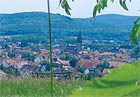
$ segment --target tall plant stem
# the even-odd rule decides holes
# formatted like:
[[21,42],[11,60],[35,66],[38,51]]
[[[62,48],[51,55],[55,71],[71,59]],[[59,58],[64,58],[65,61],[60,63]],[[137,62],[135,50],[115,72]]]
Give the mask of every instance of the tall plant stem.
[[49,37],[49,42],[50,46],[49,44],[50,54],[50,74],[51,80],[50,78],[51,85],[50,83],[51,87],[51,97],[53,97],[53,73],[52,69],[53,65],[52,58],[52,36],[51,27],[51,23],[50,10],[50,0],[47,0],[48,10],[48,23]]

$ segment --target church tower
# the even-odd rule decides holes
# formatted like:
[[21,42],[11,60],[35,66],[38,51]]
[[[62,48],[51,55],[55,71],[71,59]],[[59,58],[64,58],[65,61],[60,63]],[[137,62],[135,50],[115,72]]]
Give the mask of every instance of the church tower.
[[77,52],[83,51],[82,50],[82,35],[81,30],[78,34],[77,39]]

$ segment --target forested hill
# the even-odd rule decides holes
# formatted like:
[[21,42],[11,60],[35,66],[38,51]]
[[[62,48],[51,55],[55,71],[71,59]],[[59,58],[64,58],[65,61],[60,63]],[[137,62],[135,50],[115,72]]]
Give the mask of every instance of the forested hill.
[[[71,18],[58,14],[51,14],[52,22],[52,31],[54,35],[55,36],[64,37],[68,35],[73,35],[77,34],[76,32],[82,31],[84,35],[82,36],[89,38],[120,38],[124,39],[125,38],[129,38],[129,34],[131,29],[133,25],[133,22],[136,17],[132,16],[125,16],[112,14],[108,15],[101,15],[96,17],[96,19],[92,18]],[[47,21],[47,13],[41,12],[23,12],[25,13],[6,14],[0,14],[0,34],[3,35],[7,35],[26,34],[39,33],[43,33],[48,31],[47,26],[48,26]]]

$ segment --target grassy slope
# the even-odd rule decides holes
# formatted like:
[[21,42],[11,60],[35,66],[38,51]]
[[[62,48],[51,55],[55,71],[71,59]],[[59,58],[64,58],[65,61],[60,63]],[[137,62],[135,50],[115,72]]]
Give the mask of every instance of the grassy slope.
[[[140,80],[140,63],[138,62],[136,62],[131,65],[127,64],[111,71],[111,73],[104,77],[99,79],[94,79],[94,80],[89,82],[75,81],[55,81],[54,90],[54,97],[66,97],[72,93],[73,94],[69,97],[140,97],[140,86],[136,85],[136,81],[139,80]],[[34,79],[30,78],[32,79],[16,79],[4,80],[0,80],[0,97],[50,97],[50,81],[47,79]],[[79,90],[78,88],[80,85],[83,89],[84,90]]]
[[84,89],[80,90],[78,89],[74,91],[70,97],[140,97],[140,82],[138,86],[137,84],[136,86],[136,81],[138,80],[140,81],[140,63],[138,62],[136,62],[132,64],[133,65],[127,64],[122,66],[111,71],[110,74],[109,74],[102,78],[96,79],[95,79],[91,82],[87,82],[82,88]]
[[[0,80],[0,97],[50,97],[51,95],[50,85],[50,81],[47,79],[36,79],[30,78],[32,79],[16,79],[4,80]],[[67,97],[67,95],[70,95],[72,91],[76,88],[81,84],[82,84],[82,82],[74,81],[64,81],[60,80],[62,81],[54,81],[54,97]]]

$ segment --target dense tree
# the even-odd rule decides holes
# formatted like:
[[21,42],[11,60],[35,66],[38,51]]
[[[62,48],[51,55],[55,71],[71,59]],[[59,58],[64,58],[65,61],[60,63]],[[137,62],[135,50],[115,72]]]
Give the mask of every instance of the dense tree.
[[56,62],[57,60],[57,58],[53,58],[53,61]]
[[10,51],[9,53],[8,51],[8,57],[12,58],[15,57],[15,52],[14,51]]
[[84,67],[76,67],[76,70],[81,73],[84,73],[85,69]]
[[49,64],[49,62],[45,60],[40,63],[41,65],[45,65]]
[[108,60],[104,60],[103,65],[104,68],[110,68],[111,67],[109,61]]
[[61,68],[61,64],[55,63],[53,63],[53,67],[59,68],[60,66]]
[[17,77],[21,75],[21,74],[20,70],[16,68],[15,71],[15,76]]
[[[134,22],[134,27],[132,29],[130,36],[130,38],[133,43],[138,45],[138,41],[137,38],[140,39],[140,24],[139,20],[140,22],[140,17],[138,17]],[[93,13],[93,17],[97,17],[96,16],[97,11],[98,13],[102,12],[100,11],[103,10],[107,7],[108,3],[109,0],[101,0],[97,0],[97,4],[94,6]],[[62,8],[66,10],[64,11],[69,15],[71,15],[70,11],[71,9],[69,5],[67,0],[59,0],[59,4],[60,2],[59,6],[60,4]],[[128,9],[126,3],[128,0],[118,0],[120,5],[121,5],[123,9],[128,11]],[[116,0],[110,0],[112,3]],[[132,1],[130,0],[129,0],[130,2]],[[71,0],[73,1],[75,0]]]
[[50,70],[50,66],[48,61],[43,61],[39,64],[44,65],[46,66],[46,70],[50,71],[48,70]]
[[[49,27],[48,25],[49,35],[49,40],[50,48],[49,46],[50,52],[50,62],[51,76],[51,97],[53,97],[53,76],[52,69],[53,65],[52,60],[52,39],[51,24],[50,9],[50,0],[48,0],[47,5],[48,3],[48,23]],[[140,19],[139,17],[134,23],[134,26],[131,33],[131,41],[136,44],[137,44],[136,37],[137,35],[139,39],[140,37],[140,24],[138,24],[138,22]],[[93,13],[93,17],[95,17],[97,12],[101,13],[99,12],[104,9],[106,6],[107,8],[107,1],[109,0],[97,0],[97,3],[94,8]],[[70,15],[70,11],[71,9],[67,1],[68,0],[59,0],[61,7],[65,9],[66,13]],[[119,0],[121,6],[126,10],[128,10],[127,6],[126,5],[126,0]],[[113,2],[114,2],[114,0],[110,0]],[[73,1],[75,0],[71,0]]]
[[133,57],[137,59],[140,58],[140,46],[135,46],[133,49],[133,51],[131,55]]
[[72,60],[73,59],[73,55],[70,53],[66,53],[68,54],[64,54],[60,55],[60,59],[63,60]]
[[65,60],[69,60],[73,59],[73,55],[70,53],[68,53],[67,55],[66,53]]
[[0,64],[0,70],[1,70],[5,72],[6,72],[6,68],[2,65],[4,64]]
[[71,37],[68,37],[64,38],[65,39],[61,42],[66,43],[73,44],[77,43],[76,38]]
[[62,60],[65,60],[65,55],[63,54],[61,55],[60,56],[59,58]]
[[31,53],[25,52],[22,53],[22,58],[27,59],[25,60],[32,61],[33,62],[35,58],[35,55]]
[[79,59],[73,58],[74,59],[70,60],[69,64],[70,62],[70,66],[75,67],[78,60]]

